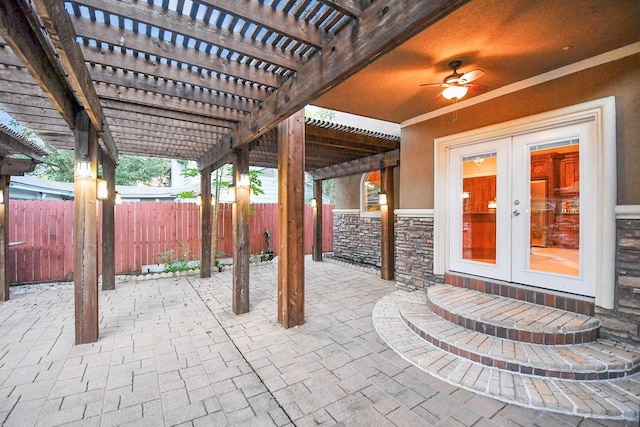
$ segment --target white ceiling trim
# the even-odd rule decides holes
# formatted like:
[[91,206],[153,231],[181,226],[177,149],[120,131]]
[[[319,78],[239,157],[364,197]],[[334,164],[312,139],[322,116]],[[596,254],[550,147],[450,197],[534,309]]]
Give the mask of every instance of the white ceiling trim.
[[489,92],[424,114],[407,120],[400,124],[401,128],[413,125],[444,115],[448,114],[457,110],[479,104],[512,93],[553,80],[627,57],[633,55],[640,53],[640,42],[638,42],[568,65],[534,77],[510,84]]

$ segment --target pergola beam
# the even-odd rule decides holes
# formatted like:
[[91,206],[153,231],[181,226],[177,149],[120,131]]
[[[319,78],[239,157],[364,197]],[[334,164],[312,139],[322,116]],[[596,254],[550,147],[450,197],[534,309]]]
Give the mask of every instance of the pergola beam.
[[399,150],[395,150],[389,152],[358,159],[343,163],[310,171],[310,174],[316,179],[329,179],[368,172],[386,167],[395,166],[399,163]]
[[105,132],[104,115],[97,95],[89,74],[81,51],[76,42],[76,34],[69,15],[64,6],[64,1],[38,0],[33,0],[43,24],[48,32],[48,36],[54,46],[72,87],[79,98],[92,123],[94,128],[102,137],[103,143],[107,152],[116,165],[118,161],[118,150],[108,131]]
[[0,35],[9,45],[14,54],[20,59],[31,75],[47,96],[71,128],[75,127],[75,116],[78,110],[79,106],[65,80],[61,76],[57,68],[49,59],[52,54],[46,51],[39,36],[32,28],[30,22],[17,2],[13,0],[0,2]]

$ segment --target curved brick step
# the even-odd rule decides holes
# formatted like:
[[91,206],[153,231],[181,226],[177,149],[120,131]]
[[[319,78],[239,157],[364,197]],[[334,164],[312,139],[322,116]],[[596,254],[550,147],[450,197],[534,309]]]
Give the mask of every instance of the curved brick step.
[[402,320],[412,331],[430,343],[450,353],[487,366],[533,376],[552,377],[582,381],[614,379],[634,374],[640,371],[640,353],[630,348],[604,342],[594,342],[569,346],[549,346],[519,342],[488,335],[451,323],[428,310],[426,306],[418,307],[401,305],[398,312]]
[[637,422],[640,405],[640,373],[616,379],[603,381],[576,381],[557,378],[539,377],[486,366],[447,352],[427,342],[407,327],[400,316],[400,310],[413,318],[416,314],[428,312],[425,303],[427,294],[423,291],[406,292],[396,291],[381,299],[374,308],[372,319],[377,332],[390,347],[404,358],[426,372],[449,383],[477,393],[519,405],[561,413],[593,418],[622,419]]
[[482,293],[478,291],[446,285],[437,285],[429,288],[427,303],[432,312],[454,324],[479,332],[501,338],[528,343],[551,345],[579,344],[596,341],[601,321],[593,317],[495,295]]

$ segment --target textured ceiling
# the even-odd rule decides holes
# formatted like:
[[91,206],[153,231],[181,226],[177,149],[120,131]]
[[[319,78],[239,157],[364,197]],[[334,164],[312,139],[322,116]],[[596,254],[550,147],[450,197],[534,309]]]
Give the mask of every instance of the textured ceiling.
[[[486,72],[476,83],[484,85],[489,91],[640,41],[640,3],[636,0],[473,0],[384,56],[319,98],[313,103],[319,106],[398,123],[451,104],[451,102],[438,95],[442,89],[435,87],[419,87],[422,83],[440,82],[452,72],[447,65],[451,60],[462,59],[461,72],[480,68]],[[479,94],[471,92],[467,97]]]

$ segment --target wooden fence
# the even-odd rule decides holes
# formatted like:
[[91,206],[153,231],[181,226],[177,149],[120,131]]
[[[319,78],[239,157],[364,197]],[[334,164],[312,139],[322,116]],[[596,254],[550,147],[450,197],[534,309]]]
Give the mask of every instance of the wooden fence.
[[[200,230],[199,207],[192,203],[148,202],[127,202],[116,206],[115,215],[115,274],[141,272],[142,266],[165,262],[162,254],[172,251],[174,256],[181,257],[185,255],[191,260],[200,259]],[[73,201],[54,201],[12,200],[9,204],[9,238],[15,245],[10,248],[10,261],[11,283],[24,283],[68,280],[73,274]],[[250,253],[259,254],[267,249],[265,234],[267,228],[271,234],[273,251],[278,254],[278,206],[274,204],[253,204],[250,219]],[[218,225],[218,249],[223,257],[232,255],[232,204],[221,204]],[[333,205],[324,205],[323,210],[323,251],[331,251],[333,239]],[[304,253],[311,253],[312,237],[312,208],[306,204],[304,215]],[[101,223],[101,211],[97,219]]]

